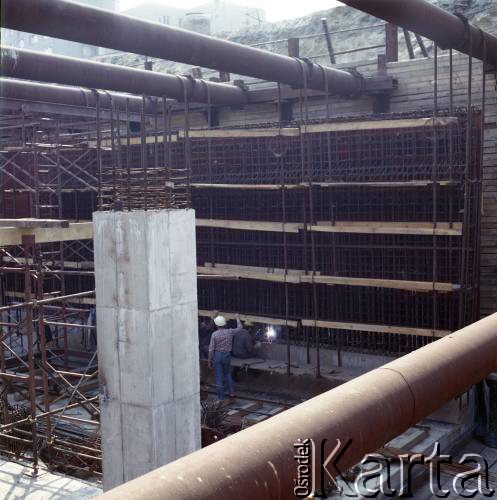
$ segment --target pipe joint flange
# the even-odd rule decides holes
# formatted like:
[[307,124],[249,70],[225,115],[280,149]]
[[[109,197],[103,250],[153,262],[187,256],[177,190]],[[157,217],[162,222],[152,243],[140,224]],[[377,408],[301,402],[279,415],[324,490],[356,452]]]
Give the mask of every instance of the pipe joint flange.
[[365,80],[363,75],[354,67],[350,67],[345,70],[352,75],[358,83],[358,88],[353,91],[352,91],[350,95],[355,95],[359,94],[363,92],[365,87]]
[[95,107],[100,106],[101,102],[100,100],[101,98],[101,93],[98,89],[94,88],[89,88],[86,90],[89,90],[91,95],[93,95],[95,100]]
[[314,63],[307,58],[293,57],[293,58],[299,65],[300,70],[301,74],[301,82],[295,85],[291,85],[291,89],[307,89],[309,80],[311,78],[314,71]]
[[114,108],[113,107],[113,98],[110,92],[109,91],[104,89],[103,92],[108,98],[109,100],[109,106],[111,110],[111,114],[112,113]]
[[190,75],[176,75],[176,77],[180,83],[182,96],[179,99],[175,99],[179,102],[183,103],[188,101],[192,98],[197,81],[197,80]]
[[79,87],[79,90],[82,95],[85,102],[85,107],[88,108],[90,107],[88,96],[88,89],[83,87]]
[[312,80],[315,74],[317,69],[319,69],[320,65],[313,62],[313,61],[306,57],[302,57],[301,60],[304,64],[303,68],[306,74],[305,75],[305,86],[307,86],[308,82]]
[[471,25],[467,17],[461,13],[457,12],[454,15],[460,19],[463,24],[464,28],[464,34],[462,40],[454,45],[453,47],[441,45],[439,45],[442,49],[446,50],[450,48],[463,52],[465,48],[469,47],[472,42],[471,37],[472,36],[471,29]]

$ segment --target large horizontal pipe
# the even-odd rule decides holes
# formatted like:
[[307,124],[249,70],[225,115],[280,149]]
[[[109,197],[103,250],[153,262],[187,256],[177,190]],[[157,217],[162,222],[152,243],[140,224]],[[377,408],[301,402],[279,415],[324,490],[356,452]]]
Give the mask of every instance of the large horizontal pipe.
[[150,22],[95,8],[62,0],[2,0],[1,26],[7,28],[133,53],[259,78],[264,80],[284,83],[296,87],[303,87],[303,71],[307,76],[307,84],[309,88],[344,95],[358,94],[362,88],[362,79],[358,75],[345,71],[327,67],[323,67],[311,62],[305,63],[294,58],[172,27]]
[[190,101],[195,102],[209,103],[216,105],[240,105],[247,101],[246,92],[238,86],[201,80],[185,77],[171,75],[108,64],[8,47],[1,47],[1,75],[6,77],[77,86],[162,97],[164,96],[182,101],[185,96],[185,90]]
[[[96,109],[97,103],[97,93],[101,109],[109,110],[113,105],[119,108],[122,112],[127,106],[129,111],[135,113],[139,113],[143,102],[142,98],[134,95],[128,95],[104,91],[93,91],[87,88],[55,85],[51,84],[5,78],[0,78],[0,98],[27,101],[33,101],[45,103],[55,103],[59,105],[85,107]],[[145,103],[145,112],[154,112],[158,107],[153,103],[147,100]]]
[[425,0],[340,0],[345,4],[384,20],[402,27],[433,40],[443,49],[451,48],[497,66],[497,37],[482,30],[459,17]]
[[351,438],[353,442],[337,466],[344,471],[360,461],[364,455],[374,451],[480,381],[497,367],[497,313],[463,329],[269,419],[112,490],[102,497],[107,500],[172,498],[177,499],[287,499],[292,497],[297,473],[294,444],[300,439],[313,438],[318,451],[323,438],[328,440],[328,451],[325,456],[333,450],[339,439],[343,446]]

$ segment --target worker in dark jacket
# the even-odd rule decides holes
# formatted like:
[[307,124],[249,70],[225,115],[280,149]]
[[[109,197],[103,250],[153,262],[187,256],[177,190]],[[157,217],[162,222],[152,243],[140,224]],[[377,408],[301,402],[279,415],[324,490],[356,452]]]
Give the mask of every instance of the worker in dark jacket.
[[244,328],[238,331],[233,338],[233,342],[232,355],[237,358],[244,359],[248,358],[253,357],[254,353],[254,344],[252,335],[249,329],[253,328],[253,323],[248,320],[243,323]]
[[209,318],[203,321],[202,321],[199,327],[199,343],[200,359],[208,359],[208,354],[210,341],[212,334],[217,328],[212,318]]

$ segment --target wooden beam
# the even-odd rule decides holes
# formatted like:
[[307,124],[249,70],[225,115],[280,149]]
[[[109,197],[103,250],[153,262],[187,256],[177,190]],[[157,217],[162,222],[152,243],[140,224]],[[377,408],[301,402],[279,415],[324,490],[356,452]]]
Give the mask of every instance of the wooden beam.
[[[434,184],[432,180],[414,180],[412,181],[376,182],[320,182],[293,184],[230,184],[214,183],[210,184],[206,183],[193,183],[189,185],[193,188],[200,189],[230,189],[253,190],[279,190],[284,189],[288,190],[295,189],[303,189],[311,186],[324,187],[335,187],[339,188],[344,187],[397,188],[430,187]],[[435,183],[440,186],[454,186],[460,184],[456,181],[442,180]]]
[[[210,262],[197,267],[197,274],[204,279],[217,279],[221,278],[246,279],[295,284],[312,282],[334,286],[338,285],[389,288],[419,292],[452,292],[460,289],[460,285],[454,283],[405,280],[347,277],[322,275],[318,272],[313,275],[308,275],[302,270],[288,269],[286,275],[284,269],[234,265],[217,263],[213,266]],[[66,261],[63,268],[89,269],[91,263],[80,263]],[[3,262],[18,262],[25,265],[25,259],[21,257],[15,259],[4,257]],[[47,265],[51,265],[51,261],[47,261]]]
[[356,221],[337,221],[333,224],[330,222],[320,221],[315,225],[310,226],[310,231],[321,232],[352,233],[381,234],[401,234],[458,236],[462,235],[462,223],[458,222],[451,223],[445,222],[438,222],[434,225],[428,222],[400,222]]
[[[276,325],[284,326],[285,325],[295,328],[297,327],[297,321],[291,320],[286,320],[282,318],[272,318],[252,315],[240,314],[240,318],[243,322],[248,320],[254,323]],[[211,318],[215,315],[221,315],[228,319],[235,319],[235,313],[213,311],[215,310],[198,310],[198,315],[202,317],[209,317]]]
[[[378,182],[315,182],[311,184],[313,185],[321,187],[361,187],[400,188],[423,187],[428,187],[433,186],[434,182],[430,180],[413,180],[409,181]],[[440,186],[455,186],[459,184],[457,181],[445,180],[435,181],[435,183]],[[301,185],[309,186],[308,182]]]
[[[306,125],[301,128],[293,127],[244,128],[218,129],[191,129],[188,134],[190,138],[243,138],[266,137],[297,137],[301,134],[325,132],[343,132],[367,130],[383,130],[405,128],[414,128],[436,126],[448,126],[457,123],[457,117],[440,117],[436,118],[420,118],[385,120],[358,121],[312,124]],[[184,131],[181,130],[171,136],[169,140],[173,142],[184,138]],[[139,145],[142,141],[141,137],[133,137],[129,139],[131,145]],[[101,147],[110,148],[112,144],[110,139],[101,140]],[[156,136],[146,136],[145,143],[151,144],[156,142]],[[163,134],[158,134],[157,142],[162,143],[164,138]],[[121,138],[121,145],[127,145],[127,138]],[[89,147],[96,147],[96,141],[89,141]],[[117,145],[117,139],[113,142]]]
[[442,292],[452,292],[459,289],[460,285],[443,282],[437,282],[406,280],[383,279],[371,278],[348,277],[321,275],[319,272],[313,275],[306,274],[304,270],[289,269],[285,275],[285,269],[256,267],[215,263],[214,267],[211,263],[205,263],[205,266],[197,266],[198,273],[206,274],[214,276],[222,276],[235,278],[250,279],[265,281],[294,283],[294,284],[315,282],[320,284],[388,288],[419,292],[429,292],[433,291]]
[[[256,266],[248,266],[232,264],[218,263],[211,264],[213,263],[206,262],[204,266],[211,271],[214,270],[228,270],[231,272],[241,271],[240,272],[250,271],[262,273],[271,273],[275,274],[284,275],[285,273],[285,269],[281,268],[272,268]],[[288,269],[286,272],[287,274],[296,276],[300,276],[304,274],[304,270],[294,269]],[[317,276],[321,273],[317,272]]]
[[305,275],[300,278],[301,282],[326,284],[329,285],[338,285],[359,286],[398,289],[402,290],[422,292],[429,292],[433,291],[444,292],[451,292],[460,289],[460,285],[450,283],[421,281],[400,280],[386,279],[361,278],[349,277],[325,276],[319,276]]
[[253,190],[279,190],[283,188],[287,190],[294,189],[304,189],[306,186],[302,184],[290,184],[286,185],[276,184],[211,184],[197,183],[193,183],[189,185],[193,188],[200,189],[206,188],[207,189],[230,189]]
[[0,246],[5,246],[22,245],[22,235],[35,235],[35,243],[43,243],[63,241],[82,240],[93,239],[93,226],[92,222],[82,222],[80,223],[70,223],[68,228],[55,227],[51,228],[38,228],[28,229],[11,227],[5,228],[0,228]]
[[[211,138],[215,139],[242,138],[273,137],[283,136],[284,137],[295,137],[300,135],[300,129],[295,127],[290,128],[286,127],[279,128],[275,127],[269,127],[267,128],[249,128],[245,129],[241,128],[227,129],[194,129],[189,131],[188,136],[191,138]],[[176,142],[184,137],[184,131],[180,130],[177,134],[173,134],[169,139],[170,142]],[[142,141],[141,137],[133,137],[129,139],[130,145],[140,145]],[[112,142],[109,138],[101,141],[101,147],[108,148],[112,147]],[[150,135],[145,138],[145,144],[154,144],[156,141],[156,136]],[[164,134],[158,134],[157,139],[157,143],[162,143],[164,140]],[[128,139],[121,137],[121,145],[126,146]],[[89,147],[96,147],[98,142],[90,140]],[[119,144],[116,138],[113,144]]]
[[434,118],[416,118],[404,119],[382,120],[355,121],[349,122],[344,122],[326,123],[305,125],[303,132],[307,133],[326,132],[365,131],[363,130],[382,130],[406,128],[422,128],[436,126],[449,126],[458,123],[457,117],[442,117]]
[[332,329],[374,332],[407,335],[411,335],[431,337],[443,337],[451,333],[451,331],[406,327],[387,325],[352,323],[314,320],[310,319],[302,319],[302,326]]
[[[145,143],[147,144],[164,143],[164,134],[161,133],[156,136],[146,136]],[[140,145],[142,141],[141,136],[131,137],[130,136],[129,141],[130,145]],[[102,148],[111,148],[112,144],[112,139],[103,139],[100,143]],[[178,138],[176,134],[173,133],[168,139],[166,136],[166,141],[173,142],[177,142]],[[120,142],[121,146],[127,146],[128,138],[121,136]],[[97,148],[97,141],[93,140],[94,141],[89,141],[88,146],[91,148]],[[118,145],[119,143],[117,139],[114,140],[114,145]]]
[[298,284],[300,281],[300,275],[296,273],[285,274],[284,272],[272,272],[258,268],[251,268],[247,266],[227,266],[216,264],[216,266],[198,266],[196,272],[218,276],[222,276],[266,281]]
[[239,230],[275,232],[298,233],[304,224],[296,223],[266,222],[260,221],[229,220],[222,219],[196,219],[196,227],[212,227],[217,228]]
[[69,220],[49,219],[25,218],[20,218],[18,219],[0,219],[0,227],[19,228],[65,228],[69,227]]
[[[316,225],[308,226],[309,230],[317,232],[356,233],[377,234],[404,234],[427,235],[436,235],[459,236],[462,234],[462,223],[458,222],[451,223],[445,222],[437,222],[435,227],[431,222],[405,222],[361,221],[336,221],[332,226],[331,222],[323,221],[318,221]],[[214,227],[219,228],[252,231],[264,231],[296,233],[305,226],[301,223],[289,223],[257,221],[230,220],[224,219],[196,219],[196,225],[199,227]]]
[[[242,138],[265,137],[275,137],[279,136],[290,137],[300,136],[300,128],[294,127],[269,127],[267,128],[254,128],[212,129],[204,129],[190,130],[187,135],[191,138]],[[185,133],[182,129],[179,132],[179,137],[183,138]]]
[[[446,222],[437,222],[435,228],[432,223],[414,222],[380,222],[358,221],[336,221],[332,226],[330,222],[320,221],[316,225],[308,226],[310,230],[318,232],[355,233],[382,234],[407,234],[460,236],[462,232],[462,223],[456,222],[451,225]],[[34,235],[37,243],[92,239],[93,235],[92,222],[81,222],[79,223],[69,223],[69,227],[35,228],[22,228],[10,227],[0,228],[0,246],[21,245],[22,235]],[[228,220],[224,219],[196,219],[196,227],[208,227],[237,230],[296,233],[304,227],[303,223],[288,223],[260,221]]]

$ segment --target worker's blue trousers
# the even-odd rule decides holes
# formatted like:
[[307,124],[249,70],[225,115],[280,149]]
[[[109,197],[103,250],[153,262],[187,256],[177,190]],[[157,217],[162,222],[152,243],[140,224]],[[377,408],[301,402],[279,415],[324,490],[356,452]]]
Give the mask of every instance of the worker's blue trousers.
[[230,365],[231,359],[231,353],[215,351],[214,354],[213,359],[215,374],[215,380],[217,392],[219,400],[224,400],[224,378],[226,378],[229,394],[234,394],[234,384],[231,373],[231,369]]

